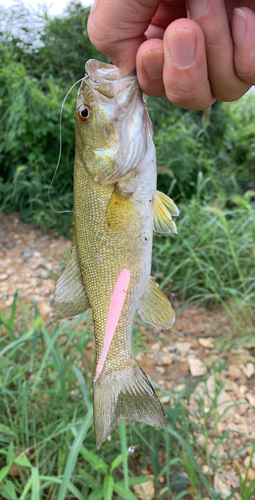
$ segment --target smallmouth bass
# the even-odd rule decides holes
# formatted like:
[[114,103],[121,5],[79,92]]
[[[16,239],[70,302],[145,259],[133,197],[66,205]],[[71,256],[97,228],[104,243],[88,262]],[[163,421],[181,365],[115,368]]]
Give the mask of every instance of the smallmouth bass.
[[166,329],[171,328],[175,319],[174,312],[169,301],[150,276],[153,232],[177,232],[172,217],[179,214],[178,208],[170,198],[156,190],[156,156],[152,136],[153,132],[146,105],[134,73],[123,78],[118,67],[90,59],[85,66],[86,72],[78,93],[75,139],[73,244],[70,259],[56,286],[55,299],[55,309],[60,317],[73,316],[92,308],[95,336],[96,358],[93,376],[93,401],[96,441],[98,449],[122,418],[166,428],[166,418],[162,407],[146,375],[138,365],[132,353],[131,344],[132,327],[135,314],[137,310],[142,319],[154,326]]

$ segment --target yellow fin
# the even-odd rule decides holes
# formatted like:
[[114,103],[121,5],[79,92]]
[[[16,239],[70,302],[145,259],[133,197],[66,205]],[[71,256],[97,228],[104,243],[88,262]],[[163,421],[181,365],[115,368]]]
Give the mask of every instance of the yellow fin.
[[54,307],[57,314],[61,317],[67,317],[76,315],[86,311],[90,306],[89,302],[87,298],[81,277],[78,261],[76,247],[74,241],[71,253],[71,256],[62,274],[58,280],[56,287],[54,299]]
[[173,325],[175,321],[175,314],[173,309],[169,301],[165,295],[158,289],[158,285],[151,277],[149,282],[139,306],[138,311],[143,321],[149,323],[153,326],[158,327],[164,329],[170,329]]
[[106,214],[106,223],[109,230],[114,231],[119,231],[125,229],[128,225],[132,223],[133,210],[132,209],[133,202],[132,193],[125,195],[121,194],[117,186],[113,191],[107,207]]
[[158,191],[157,190],[153,198],[153,228],[155,232],[162,233],[167,233],[172,232],[177,233],[177,229],[175,223],[172,218],[171,215],[175,216],[179,216],[179,211],[173,200],[163,193]]

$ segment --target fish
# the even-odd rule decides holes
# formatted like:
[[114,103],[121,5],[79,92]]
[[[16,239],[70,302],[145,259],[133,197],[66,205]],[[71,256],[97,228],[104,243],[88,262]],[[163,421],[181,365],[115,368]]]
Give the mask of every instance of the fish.
[[168,299],[159,289],[151,274],[153,231],[161,233],[178,232],[172,217],[179,215],[179,210],[170,198],[156,189],[157,168],[152,126],[145,101],[135,73],[124,76],[116,66],[91,59],[85,63],[85,75],[81,82],[77,97],[75,135],[73,241],[70,259],[57,283],[54,300],[55,310],[59,317],[75,316],[91,308],[93,316],[96,354],[93,375],[93,403],[94,425],[97,449],[104,442],[122,419],[164,428],[168,425],[163,408],[147,376],[140,367],[132,352],[132,330],[135,313],[139,313],[142,320],[156,327],[169,330],[175,322],[175,313]]

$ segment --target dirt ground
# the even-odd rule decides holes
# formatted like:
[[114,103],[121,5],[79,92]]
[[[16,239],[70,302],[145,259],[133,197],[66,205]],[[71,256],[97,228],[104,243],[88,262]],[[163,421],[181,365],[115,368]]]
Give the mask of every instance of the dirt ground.
[[[145,339],[146,352],[139,352],[137,358],[141,366],[151,379],[169,391],[179,391],[183,389],[186,379],[195,378],[208,374],[207,382],[200,382],[189,403],[194,419],[199,418],[198,402],[200,397],[204,398],[208,405],[215,394],[215,367],[222,361],[226,361],[220,376],[224,386],[218,398],[220,419],[217,432],[224,433],[226,429],[230,429],[231,433],[225,443],[219,446],[217,452],[217,460],[225,461],[236,453],[235,458],[222,467],[220,474],[215,474],[214,486],[225,499],[238,484],[237,465],[243,476],[249,463],[252,442],[255,438],[255,367],[254,348],[245,346],[223,341],[228,336],[231,340],[231,322],[223,309],[209,310],[195,306],[182,309],[178,300],[173,300],[173,305],[177,314],[177,319],[172,332],[163,332],[158,329],[150,330],[142,325],[138,326],[139,332]],[[54,278],[61,273],[60,263],[67,260],[64,250],[71,251],[71,241],[63,237],[56,239],[50,234],[42,235],[38,229],[32,230],[28,225],[19,220],[19,215],[15,213],[7,216],[0,214],[0,308],[6,309],[11,305],[15,290],[19,290],[19,295],[25,303],[34,298],[45,321],[50,321],[55,315],[52,304],[56,282]],[[250,481],[255,478],[255,459],[253,459],[248,473]],[[205,446],[204,434],[197,434],[197,440],[201,447]],[[213,474],[208,465],[200,463],[206,475]],[[162,400],[164,404],[171,404],[171,395],[165,395]],[[214,446],[210,438],[206,444],[212,450]],[[91,360],[93,357],[94,345],[90,342]],[[238,451],[247,446],[246,450]],[[241,497],[236,494],[237,499]]]

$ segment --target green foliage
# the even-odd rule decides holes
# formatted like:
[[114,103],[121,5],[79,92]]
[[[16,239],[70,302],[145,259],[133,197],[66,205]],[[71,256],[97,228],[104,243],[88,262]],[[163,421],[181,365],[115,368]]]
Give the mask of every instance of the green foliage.
[[184,301],[189,298],[193,300],[217,304],[222,303],[226,308],[229,300],[235,302],[236,312],[245,312],[245,306],[254,310],[255,288],[254,276],[255,272],[255,204],[251,200],[254,193],[248,190],[243,197],[235,195],[231,199],[233,208],[226,208],[223,198],[216,199],[212,205],[201,201],[201,187],[205,184],[211,182],[208,178],[203,181],[200,174],[197,185],[197,196],[192,199],[189,204],[180,204],[180,215],[177,221],[178,235],[154,236],[154,258],[153,263],[154,273],[161,281],[161,287],[168,286],[171,291],[181,296]]
[[[70,85],[83,76],[85,61],[92,57],[98,57],[96,50],[89,42],[86,30],[86,22],[89,11],[77,3],[69,6],[65,15],[61,18],[48,18],[46,14],[39,16],[35,25],[41,29],[34,44],[25,26],[33,25],[35,15],[21,5],[17,10],[3,16],[0,51],[2,63],[0,71],[0,129],[2,140],[0,146],[1,181],[0,186],[0,208],[7,210],[18,210],[24,220],[41,227],[43,231],[54,228],[57,234],[61,226],[61,233],[67,234],[71,223],[71,214],[59,217],[51,208],[48,198],[48,190],[57,162],[59,151],[59,119],[61,103]],[[63,145],[60,169],[60,175],[56,177],[51,194],[55,211],[72,210],[72,181],[73,173],[75,106],[77,91],[76,87],[65,106],[62,123],[62,141]]]
[[[2,498],[10,500],[30,498],[44,500],[51,498],[94,499],[103,500],[120,499],[135,500],[136,496],[132,491],[132,486],[141,484],[152,478],[140,476],[141,471],[149,466],[153,475],[156,489],[155,498],[168,498],[168,492],[172,491],[172,500],[177,500],[187,494],[194,500],[202,500],[205,494],[214,500],[219,500],[220,496],[200,466],[201,460],[216,473],[220,470],[221,462],[217,460],[217,448],[227,440],[231,427],[222,434],[216,430],[221,417],[217,413],[218,397],[223,385],[216,380],[215,394],[212,398],[205,387],[204,397],[200,386],[198,412],[194,417],[188,409],[190,397],[197,383],[188,383],[184,389],[170,392],[158,386],[164,396],[171,396],[171,406],[164,406],[168,420],[168,427],[164,430],[136,424],[132,426],[133,437],[139,460],[127,456],[128,433],[123,420],[107,441],[97,451],[92,421],[92,365],[86,354],[86,348],[92,337],[90,315],[82,315],[79,319],[44,325],[35,301],[32,306],[23,304],[16,293],[10,312],[2,311],[0,319],[0,331],[2,342],[0,354],[0,494]],[[228,500],[234,499],[236,490],[247,500],[252,500],[255,491],[254,482],[248,482],[248,470],[246,476],[240,478],[240,487],[234,490]],[[197,433],[205,436],[205,450],[197,443]],[[167,479],[166,488],[162,490],[162,479],[164,475]],[[223,367],[215,366],[215,378]],[[208,424],[214,419],[214,429]],[[78,367],[82,367],[83,376]],[[214,447],[209,449],[213,441]]]

